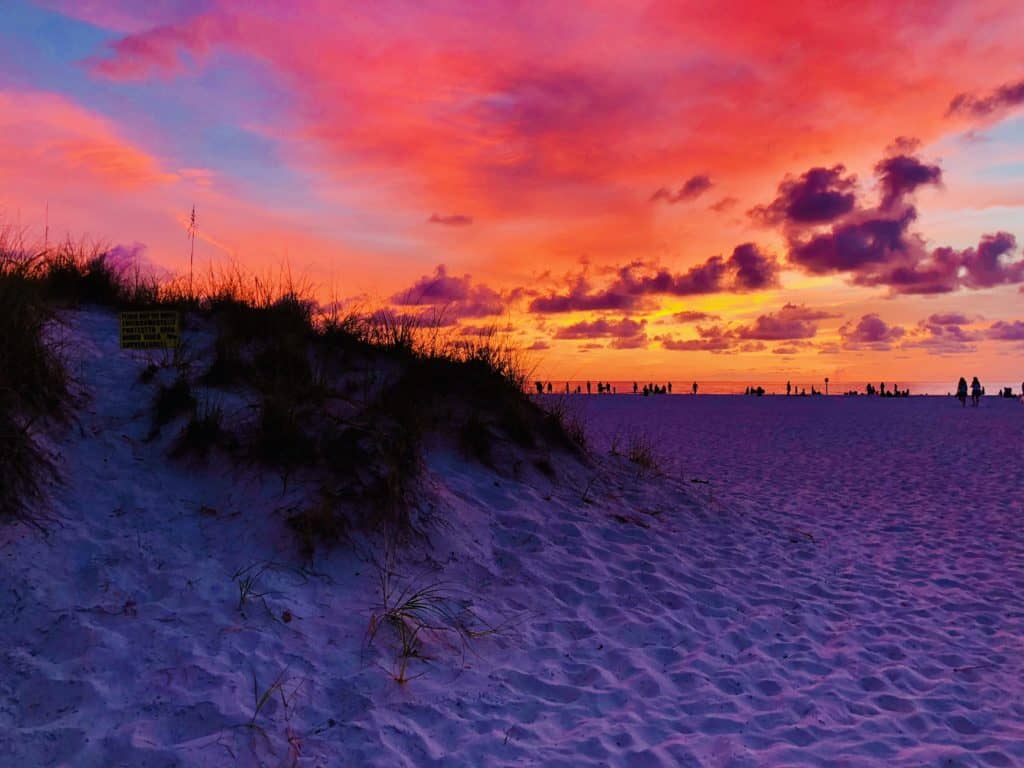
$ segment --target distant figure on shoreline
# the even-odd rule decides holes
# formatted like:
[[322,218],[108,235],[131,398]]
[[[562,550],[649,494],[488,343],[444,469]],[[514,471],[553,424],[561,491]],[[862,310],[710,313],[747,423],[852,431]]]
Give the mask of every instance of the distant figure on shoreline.
[[692,387],[692,391],[695,396],[698,394],[698,384],[697,382],[693,382]]
[[965,408],[968,391],[967,383],[965,377],[960,377],[957,387],[956,394],[957,399],[961,402],[962,406]]
[[976,376],[972,378],[971,389],[971,394],[972,406],[975,407],[979,406],[980,399],[983,393],[983,388],[980,383],[979,379]]
[[790,397],[792,390],[791,382],[787,380],[786,385],[786,395]]

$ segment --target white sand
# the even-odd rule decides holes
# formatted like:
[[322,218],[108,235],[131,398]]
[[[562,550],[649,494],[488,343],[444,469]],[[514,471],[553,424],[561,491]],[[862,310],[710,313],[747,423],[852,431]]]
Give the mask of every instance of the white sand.
[[[140,364],[117,350],[115,319],[95,312],[72,316],[80,376],[93,397],[60,447],[64,484],[54,488],[56,519],[47,537],[8,525],[0,529],[0,766],[406,766],[589,765],[658,766],[995,766],[1024,764],[1024,461],[1024,406],[988,397],[977,411],[941,397],[899,400],[581,397],[599,450],[619,431],[656,438],[667,477],[641,478],[629,463],[610,456],[554,485],[528,471],[521,482],[495,475],[444,451],[429,456],[432,504],[450,524],[402,563],[402,572],[422,583],[437,579],[487,621],[509,625],[468,645],[428,641],[429,661],[413,661],[407,685],[393,682],[394,644],[383,632],[369,648],[364,641],[376,599],[375,570],[351,550],[339,550],[304,569],[282,520],[308,489],[214,461],[205,466],[165,460],[170,434],[146,444],[150,390],[134,383]],[[238,609],[237,569],[271,563],[255,580],[263,596]],[[273,696],[254,719],[253,673],[262,687],[283,680],[288,705]]]

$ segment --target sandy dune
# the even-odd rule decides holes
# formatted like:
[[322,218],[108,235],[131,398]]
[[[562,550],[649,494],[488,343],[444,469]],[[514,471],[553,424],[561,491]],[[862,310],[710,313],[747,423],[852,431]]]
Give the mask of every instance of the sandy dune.
[[[92,395],[70,437],[59,444],[64,483],[54,486],[55,520],[46,537],[20,528],[0,528],[0,756],[0,765],[51,766],[500,766],[959,766],[1024,764],[1024,467],[1024,406],[988,397],[976,411],[942,397],[899,400],[580,397],[599,457],[592,468],[568,467],[555,485],[537,473],[499,476],[442,450],[429,456],[429,505],[447,524],[400,562],[405,581],[440,584],[448,595],[500,630],[463,644],[432,636],[405,686],[393,682],[396,645],[384,634],[365,642],[377,599],[373,541],[302,564],[282,519],[310,489],[216,461],[203,465],[167,461],[168,436],[146,443],[148,395],[135,381],[140,364],[118,351],[113,317],[83,312],[72,316],[78,376]],[[606,450],[615,435],[650,436],[662,458],[663,476],[651,477]],[[253,592],[240,608],[238,582],[253,574]],[[282,687],[260,707],[260,693],[277,680]]]

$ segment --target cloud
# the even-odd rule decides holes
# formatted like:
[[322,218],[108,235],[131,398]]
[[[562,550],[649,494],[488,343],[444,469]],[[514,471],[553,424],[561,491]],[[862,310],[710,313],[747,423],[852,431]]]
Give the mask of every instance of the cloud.
[[716,320],[721,319],[716,315],[700,311],[689,311],[685,310],[673,314],[671,317],[675,322],[684,323],[691,323],[709,320]]
[[736,247],[727,263],[727,267],[735,271],[732,289],[738,292],[762,290],[779,286],[778,273],[778,265],[774,258],[761,252],[754,243],[745,243]]
[[775,257],[764,253],[753,243],[746,243],[736,247],[728,259],[718,256],[713,256],[683,272],[674,273],[665,268],[652,269],[639,262],[633,262],[617,269],[615,278],[601,289],[594,289],[583,275],[575,277],[567,291],[550,293],[533,299],[529,306],[530,312],[547,313],[594,310],[631,310],[642,306],[646,297],[657,295],[682,296],[705,295],[729,291],[740,293],[777,287],[779,266]]
[[545,340],[541,339],[537,339],[530,345],[526,349],[529,351],[542,351],[550,349],[550,344]]
[[162,169],[158,159],[122,138],[118,127],[109,120],[58,95],[36,91],[15,91],[0,89],[0,175],[7,179],[23,179],[22,184],[37,182],[65,191],[71,186],[83,184],[94,197],[101,191],[137,192],[141,189],[177,181],[178,176]]
[[637,308],[642,302],[642,295],[621,293],[612,288],[592,292],[590,284],[583,275],[573,279],[567,291],[562,293],[552,292],[546,295],[534,298],[529,305],[529,311],[534,313],[551,314],[578,311],[603,310],[631,310]]
[[879,179],[883,192],[881,207],[885,209],[891,208],[902,201],[905,196],[911,194],[920,186],[941,184],[942,172],[940,166],[926,164],[915,156],[906,154],[897,154],[877,162],[874,169],[876,177]]
[[961,325],[969,324],[971,321],[967,316],[960,313],[950,312],[952,313],[934,313],[927,319],[927,323],[941,326],[954,325],[960,326]]
[[183,24],[158,26],[118,38],[107,45],[107,55],[89,58],[85,63],[91,74],[111,80],[122,81],[142,80],[152,76],[168,78],[188,71],[190,62],[200,63],[206,59],[215,43],[222,42],[232,36],[231,16],[197,15]]
[[456,227],[462,227],[472,225],[474,219],[470,216],[461,214],[441,215],[434,213],[427,220],[428,223],[436,224],[445,226]]
[[715,335],[709,335],[694,339],[679,340],[669,336],[659,337],[660,344],[664,349],[672,351],[699,351],[722,352],[731,350],[735,344],[731,338]]
[[790,340],[811,338],[816,335],[818,321],[838,316],[825,311],[812,309],[805,306],[788,303],[778,311],[759,316],[752,325],[741,325],[731,331],[731,335],[743,339],[766,340]]
[[999,285],[1017,283],[1024,281],[1024,260],[1011,262],[1005,259],[1016,247],[1015,236],[1005,231],[983,236],[977,248],[968,249],[960,253],[960,264],[965,272],[961,283],[968,288],[987,288]]
[[697,198],[714,185],[708,175],[695,175],[686,180],[682,186],[674,193],[667,188],[662,187],[655,191],[650,199],[652,203],[662,199],[670,205]]
[[779,184],[776,197],[771,203],[754,207],[749,213],[754,220],[767,225],[793,224],[798,225],[818,224],[832,221],[852,211],[856,203],[856,176],[843,174],[847,171],[843,165],[836,165],[830,168],[814,167],[795,178],[788,176]]
[[610,321],[604,317],[593,321],[582,321],[559,329],[555,334],[555,339],[581,339],[612,338],[611,347],[623,349],[644,347],[647,343],[646,328],[646,321],[635,321],[625,317],[617,321]]
[[976,118],[982,118],[1021,106],[1024,102],[1024,79],[1016,82],[1006,83],[984,94],[965,92],[957,95],[951,100],[946,114],[952,116],[958,115]]
[[[788,258],[791,264],[810,274],[847,274],[854,285],[888,288],[894,294],[936,294],[1024,282],[1024,262],[1009,259],[1016,246],[1015,237],[1005,232],[984,235],[976,248],[958,250],[948,247],[928,249],[922,236],[911,229],[917,218],[917,209],[906,199],[922,186],[942,183],[941,169],[905,152],[917,146],[915,140],[900,138],[889,149],[898,151],[876,164],[875,173],[879,181],[881,197],[878,207],[865,208],[854,205],[825,228],[799,227],[799,219],[786,214],[787,194],[782,194],[770,205],[755,209],[754,215],[781,224],[788,237]],[[842,166],[835,166],[823,177],[821,168],[812,169],[788,186],[780,185],[780,192],[811,188],[823,192],[826,201],[836,194],[838,183],[844,191],[852,178],[842,178]],[[806,183],[815,173],[820,176],[814,184]]]
[[843,347],[847,349],[870,349],[882,351],[890,349],[894,343],[900,340],[906,333],[905,329],[899,326],[890,326],[876,314],[872,313],[863,315],[855,324],[852,320],[840,327],[839,332]]
[[823,311],[788,303],[777,311],[760,315],[752,324],[732,326],[713,325],[709,326],[697,326],[697,339],[677,339],[671,335],[657,337],[663,348],[675,351],[702,351],[723,352],[732,351],[751,352],[765,349],[764,341],[781,341],[792,342],[788,346],[807,344],[803,340],[814,337],[818,331],[818,321],[839,316]]
[[910,331],[907,338],[901,346],[908,349],[923,349],[934,354],[962,354],[977,351],[974,343],[982,338],[978,333],[961,327],[971,322],[969,318],[959,313],[936,313],[918,323],[917,327]]
[[439,264],[435,269],[434,274],[421,276],[412,286],[393,295],[390,299],[391,303],[400,306],[431,306],[443,314],[454,318],[481,317],[501,314],[505,310],[506,303],[501,294],[484,284],[474,284],[470,275],[456,276],[449,275],[445,264]]
[[805,240],[794,239],[790,244],[789,258],[791,262],[813,274],[825,274],[839,272],[855,272],[872,265],[885,264],[907,253],[911,246],[906,237],[910,223],[916,218],[916,212],[911,207],[896,219],[870,215],[860,220],[852,220],[836,225],[828,232],[815,235]]
[[724,213],[734,208],[739,201],[738,198],[730,196],[726,196],[707,207],[711,210],[717,213]]
[[998,321],[994,323],[987,329],[986,334],[988,338],[1003,341],[1024,341],[1024,321],[1020,320],[1010,322],[1004,321]]

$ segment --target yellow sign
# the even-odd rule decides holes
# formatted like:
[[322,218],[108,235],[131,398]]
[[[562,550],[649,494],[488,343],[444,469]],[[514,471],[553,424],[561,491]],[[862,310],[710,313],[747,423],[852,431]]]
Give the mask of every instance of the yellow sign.
[[140,349],[173,348],[178,347],[180,330],[180,317],[178,311],[154,310],[152,311],[126,311],[120,313],[120,344],[122,349]]

